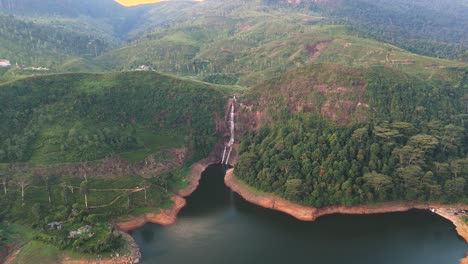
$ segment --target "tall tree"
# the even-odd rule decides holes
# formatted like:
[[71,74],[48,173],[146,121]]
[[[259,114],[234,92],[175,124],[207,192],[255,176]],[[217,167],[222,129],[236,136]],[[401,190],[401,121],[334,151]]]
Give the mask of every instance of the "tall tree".
[[51,194],[50,177],[48,173],[47,168],[43,167],[38,167],[34,168],[34,176],[36,176],[40,178],[44,181],[46,191],[48,196],[48,201],[50,205],[51,203]]
[[22,206],[26,205],[24,200],[25,196],[25,192],[27,188],[32,182],[31,172],[30,172],[28,168],[19,168],[15,174],[14,179],[14,183],[20,188],[22,205]]
[[446,181],[444,186],[445,192],[448,197],[453,200],[463,195],[466,183],[466,181],[464,178],[458,177],[460,178],[456,178],[450,179]]
[[88,208],[88,200],[89,186],[87,181],[85,180],[86,181],[82,181],[80,185],[80,194],[84,195],[85,203],[85,207]]
[[0,174],[1,182],[3,186],[4,195],[7,195],[8,192],[7,187],[9,179],[9,172],[6,170],[0,168]]
[[147,188],[151,187],[150,186],[150,184],[146,181],[148,180],[143,180],[141,183],[141,185],[144,191],[144,195],[145,203],[147,203]]
[[375,192],[382,200],[386,198],[386,191],[391,188],[392,188],[393,185],[392,178],[388,176],[374,172],[370,173],[366,173],[363,177],[363,178],[366,183],[366,185],[373,189]]
[[429,151],[430,150],[435,149],[439,142],[436,137],[429,135],[421,134],[419,134],[414,136],[409,139],[409,145],[413,146],[413,147],[421,149],[425,152]]
[[299,197],[302,193],[303,190],[302,181],[301,179],[289,179],[286,181],[285,188],[286,188],[285,192],[286,196],[293,199]]
[[403,146],[405,147],[395,149],[394,152],[399,158],[400,164],[403,166],[417,165],[419,166],[423,164],[424,164],[424,151],[418,148],[413,147],[408,145]]
[[65,205],[68,205],[70,196],[70,190],[65,182],[63,182],[61,183],[62,189],[61,194],[63,201]]
[[414,165],[411,166],[403,167],[397,169],[397,172],[400,178],[402,179],[403,183],[405,198],[409,200],[413,200],[418,198],[423,188],[421,182],[423,174],[421,167]]
[[462,144],[460,144],[463,137],[463,132],[466,130],[462,127],[461,127],[451,124],[448,125],[443,128],[443,135],[441,135],[440,141],[444,152],[447,151],[451,152],[456,151],[456,149]]

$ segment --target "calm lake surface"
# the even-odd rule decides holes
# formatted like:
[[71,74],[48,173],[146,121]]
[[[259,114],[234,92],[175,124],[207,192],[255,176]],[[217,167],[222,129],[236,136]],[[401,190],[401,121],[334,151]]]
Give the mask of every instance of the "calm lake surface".
[[314,222],[302,222],[282,213],[252,205],[230,191],[224,184],[224,171],[221,165],[212,165],[204,173],[199,187],[187,200],[187,206],[180,212],[176,225],[162,226],[154,224],[148,224],[132,233],[141,248],[143,263],[186,264],[241,264],[282,263],[339,264],[345,263],[368,264],[451,264],[457,264],[459,259],[468,251],[468,246],[456,233],[453,225],[448,221],[427,211],[412,211],[401,213],[370,215],[333,215],[322,217]]

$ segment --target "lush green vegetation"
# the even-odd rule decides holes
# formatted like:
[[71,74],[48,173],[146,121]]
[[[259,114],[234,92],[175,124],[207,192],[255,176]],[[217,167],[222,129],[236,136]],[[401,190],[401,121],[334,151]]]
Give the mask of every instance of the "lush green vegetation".
[[88,0],[77,2],[68,0],[58,5],[56,1],[4,0],[0,2],[0,58],[9,60],[14,64],[24,65],[24,69],[11,71],[0,80],[20,76],[26,76],[34,74],[43,74],[44,72],[30,69],[34,67],[47,67],[52,72],[96,72],[104,70],[91,59],[109,50],[119,47],[130,38],[138,38],[144,32],[166,26],[170,23],[175,23],[177,17],[173,12],[178,12],[182,9],[189,8],[196,3],[190,2],[163,3],[141,7],[126,8],[113,1],[97,1]]
[[[59,23],[42,24],[36,21],[26,21],[10,16],[0,14],[0,53],[2,58],[8,59],[14,64],[24,65],[25,68],[34,67],[47,67],[57,69],[63,63],[76,57],[87,57],[89,58],[97,56],[114,45],[112,39],[100,37],[96,32],[87,32],[77,25],[75,28],[69,26],[57,25]],[[75,24],[80,21],[71,21],[64,25]],[[81,27],[86,28],[86,24]]]
[[46,76],[21,80],[1,86],[0,93],[0,135],[0,162],[32,162],[37,164],[71,162],[94,160],[120,153],[131,161],[141,160],[147,155],[169,147],[189,146],[192,151],[192,159],[198,159],[206,156],[217,139],[214,129],[213,114],[222,112],[224,103],[223,93],[210,86],[202,83],[182,80],[150,72],[131,72],[100,75],[75,74]]
[[221,84],[238,84],[246,86],[253,86],[289,70],[315,62],[342,64],[358,68],[380,65],[388,66],[421,74],[430,78],[439,76],[445,67],[460,66],[460,62],[425,57],[411,53],[395,46],[366,38],[348,26],[331,25],[331,21],[313,12],[288,8],[279,9],[273,6],[264,6],[255,1],[251,2],[230,1],[217,4],[202,2],[203,12],[196,8],[180,10],[186,18],[148,32],[120,49],[113,50],[97,57],[95,63],[106,69],[132,69],[142,65],[148,65],[160,72],[195,77],[205,81]]
[[46,214],[41,214],[40,220],[44,220],[46,216],[54,215],[62,221],[72,205],[77,204],[82,208],[86,208],[93,213],[100,214],[103,219],[109,219],[116,216],[128,214],[134,210],[141,207],[159,208],[165,206],[168,198],[168,191],[172,190],[183,180],[183,176],[170,172],[145,178],[135,175],[114,178],[90,177],[73,177],[65,175],[38,175],[40,168],[29,168],[21,167],[2,171],[2,216],[8,219],[16,221],[24,221],[32,223],[36,216],[31,209],[37,202],[45,212],[52,211]]
[[[326,1],[292,5],[281,0],[249,1],[238,0],[193,2],[173,1],[126,9],[111,1],[66,1],[62,6],[51,0],[2,0],[0,4],[0,56],[21,67],[0,68],[0,224],[0,246],[23,239],[30,240],[16,260],[20,263],[38,259],[53,263],[61,250],[83,253],[109,252],[120,247],[123,241],[107,222],[113,218],[144,213],[170,206],[170,194],[186,185],[184,177],[192,161],[206,157],[220,137],[216,132],[215,117],[223,116],[226,94],[244,92],[245,105],[238,114],[239,131],[262,118],[263,125],[259,130],[247,132],[241,139],[239,163],[235,166],[236,175],[253,187],[307,205],[354,204],[402,200],[435,200],[445,202],[468,202],[468,122],[467,117],[468,71],[464,62],[468,53],[463,38],[467,8],[457,2],[442,11],[433,0],[421,0],[428,6],[402,1]],[[181,79],[149,71],[90,74],[83,73],[21,77],[46,73],[136,69],[142,65],[157,71],[187,77]],[[69,233],[86,225],[92,226],[74,238]],[[455,62],[411,53],[461,59]],[[30,66],[48,66],[50,71],[36,71]],[[47,224],[57,221],[62,225],[60,230]]]
[[325,7],[327,13],[334,17],[336,21],[343,23],[354,25],[360,32],[359,34],[365,37],[370,37],[389,42],[398,46],[414,52],[438,57],[459,58],[468,50],[468,48],[464,42],[464,33],[468,20],[465,14],[468,11],[467,6],[459,2],[444,3],[432,0],[427,0],[416,3],[400,0],[390,2],[386,1],[377,1],[361,0],[359,1],[345,1],[338,10]]
[[[12,61],[29,66],[48,66],[55,72],[80,71],[125,70],[134,69],[141,65],[147,65],[160,72],[194,77],[198,79],[219,84],[255,85],[284,71],[316,61],[327,63],[341,63],[352,66],[385,65],[419,72],[431,76],[439,73],[440,69],[456,63],[414,55],[394,46],[369,40],[369,37],[394,44],[414,52],[441,57],[466,57],[466,48],[460,40],[460,30],[466,21],[463,10],[455,2],[436,22],[424,23],[435,17],[432,1],[420,16],[406,15],[418,7],[410,3],[401,3],[401,11],[391,2],[387,7],[381,3],[343,1],[335,8],[335,3],[322,3],[297,9],[294,5],[278,6],[271,3],[237,1],[196,3],[190,2],[166,2],[139,8],[121,9],[110,3],[70,3],[70,8],[58,7],[52,3],[42,3],[40,7],[32,8],[37,5],[25,0],[17,3],[4,3],[6,12],[17,15],[16,17],[2,16],[5,21],[0,41],[5,49],[2,56]],[[41,73],[37,71],[11,71],[2,79]],[[316,45],[324,41],[325,45],[318,50]],[[63,16],[50,16],[50,12],[61,14]],[[367,7],[362,14],[361,6]],[[406,19],[395,19],[397,15]],[[395,23],[387,23],[389,18]],[[93,9],[86,8],[93,4]],[[336,24],[353,26],[336,26]],[[26,15],[35,17],[19,17]],[[360,14],[362,19],[356,18]]]
[[[64,250],[48,242],[43,242],[37,239],[48,230],[51,233],[56,231],[50,230],[35,229],[19,224],[13,224],[9,222],[0,223],[0,232],[6,235],[6,240],[10,246],[15,245],[14,248],[22,248],[12,261],[12,263],[30,263],[32,262],[42,264],[55,263],[60,261],[64,257],[64,253],[73,259],[80,259],[93,257],[92,255],[78,251],[73,251],[73,249],[68,250]],[[124,254],[128,252],[128,248],[122,248],[120,249],[114,249],[113,252],[117,252]],[[106,251],[99,254],[105,256],[110,255]]]
[[[121,248],[124,242],[107,222],[117,217],[129,215],[137,215],[144,211],[156,211],[160,208],[164,208],[170,205],[169,196],[184,184],[185,166],[178,170],[157,175],[149,175],[145,178],[135,175],[105,178],[101,177],[87,177],[85,171],[82,177],[59,175],[54,175],[52,170],[45,168],[29,167],[16,165],[15,167],[3,168],[0,173],[2,182],[2,191],[0,195],[0,221],[11,222],[34,228],[34,234],[31,238],[49,245],[53,245],[62,250],[66,249],[84,253],[93,253],[110,252]],[[0,235],[2,243],[9,240],[13,232],[6,228],[0,228]],[[86,225],[91,227],[72,237],[71,233]],[[54,222],[59,222],[61,227],[47,225]]]
[[[151,72],[123,72],[108,74],[75,74],[51,75],[22,79],[0,86],[0,163],[0,174],[2,189],[0,196],[0,220],[18,223],[36,228],[34,239],[59,248],[85,253],[109,252],[122,246],[122,239],[109,225],[107,221],[125,215],[157,210],[170,204],[169,194],[184,185],[184,176],[191,161],[206,157],[218,139],[215,129],[214,116],[222,113],[225,102],[224,93],[209,84],[180,79]],[[167,167],[164,173],[143,172],[144,162],[151,155],[147,163],[163,162]],[[92,227],[72,238],[70,232],[87,225]],[[183,152],[183,157],[171,154],[170,149],[189,149]],[[61,230],[46,225],[52,222],[61,222]],[[130,166],[115,156],[137,163]],[[43,244],[30,244],[33,249]]]
[[439,57],[466,59],[468,48],[464,41],[466,25],[468,21],[466,14],[468,10],[465,4],[458,1],[444,2],[432,0],[413,1],[395,0],[391,1],[375,0],[335,1],[303,1],[299,4],[293,5],[283,0],[263,0],[266,4],[271,5],[292,6],[304,12],[318,12],[328,18],[327,23],[352,25],[356,34],[366,38],[372,38],[391,43],[416,53]]
[[[339,125],[324,119],[316,114],[306,112],[291,114],[288,108],[277,112],[278,100],[271,99],[276,93],[266,89],[262,91],[270,95],[273,120],[272,125],[263,127],[257,132],[249,132],[241,138],[240,157],[236,169],[236,175],[251,185],[263,191],[272,192],[296,202],[318,206],[333,204],[352,204],[401,200],[437,200],[446,202],[467,201],[468,175],[466,105],[463,98],[467,92],[466,69],[454,69],[450,72],[456,77],[450,82],[425,80],[393,70],[374,68],[366,72],[367,94],[370,104],[368,121],[364,122]],[[358,81],[357,76],[347,74],[349,83]],[[346,82],[347,76],[341,76],[341,81],[334,81],[338,85]]]
[[466,224],[468,225],[468,215],[463,215],[465,216],[461,216],[461,220]]

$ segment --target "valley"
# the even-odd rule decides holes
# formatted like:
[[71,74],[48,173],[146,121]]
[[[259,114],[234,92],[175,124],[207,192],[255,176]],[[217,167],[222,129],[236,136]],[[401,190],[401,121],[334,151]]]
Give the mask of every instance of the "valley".
[[[468,192],[468,68],[464,10],[468,11],[462,0],[449,4],[423,0],[412,3],[396,0],[390,2],[334,0],[328,1],[237,0],[171,1],[125,7],[111,0],[64,1],[61,5],[49,0],[39,5],[34,0],[0,1],[0,261],[9,256],[8,263],[75,263],[88,259],[108,263],[146,263],[155,253],[147,250],[144,231],[156,229],[161,236],[179,232],[179,211],[183,224],[200,224],[195,216],[207,212],[203,222],[230,221],[215,213],[217,194],[234,200],[232,192],[219,182],[210,190],[199,184],[207,174],[223,178],[229,188],[252,203],[310,221],[327,214],[371,214],[431,208],[454,224],[466,241]],[[448,259],[461,259],[467,244],[448,237],[455,235],[454,228],[431,214],[426,225],[441,231],[457,253],[429,238],[430,246]],[[253,215],[239,213],[233,204],[217,204],[236,216],[234,224],[246,225],[245,220],[266,221],[259,208],[252,209]],[[436,259],[431,255],[414,255],[402,250],[397,257],[411,256],[418,261]],[[261,258],[247,250],[232,259]],[[312,236],[321,219],[304,227]],[[301,224],[285,222],[293,234]],[[421,219],[424,213],[411,211],[406,215]],[[210,232],[205,230],[201,237],[212,243]],[[191,202],[202,196],[207,207]],[[175,256],[163,252],[160,259],[168,261]],[[403,241],[389,235],[385,241]],[[306,244],[308,240],[300,235],[296,238]],[[301,251],[297,260],[308,257]],[[272,215],[271,221],[284,221]],[[398,219],[397,215],[388,215],[388,219]],[[188,256],[194,252],[181,250]]]

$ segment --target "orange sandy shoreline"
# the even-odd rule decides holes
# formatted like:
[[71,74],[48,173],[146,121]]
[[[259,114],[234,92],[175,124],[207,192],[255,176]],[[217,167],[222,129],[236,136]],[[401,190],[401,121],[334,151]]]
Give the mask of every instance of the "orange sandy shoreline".
[[[213,163],[209,158],[195,163],[191,167],[187,177],[189,184],[184,189],[179,190],[177,194],[171,197],[172,203],[171,207],[164,210],[160,209],[158,213],[148,213],[138,216],[131,216],[123,220],[119,220],[119,219],[112,223],[127,239],[131,247],[131,252],[127,255],[114,256],[110,258],[97,258],[91,257],[88,259],[74,259],[64,255],[60,262],[60,263],[69,264],[83,264],[87,263],[112,264],[140,263],[141,254],[138,247],[132,236],[124,232],[136,229],[148,223],[154,223],[164,225],[169,225],[175,223],[178,212],[186,205],[186,201],[184,198],[193,193],[199,185],[199,181],[203,172],[209,165]],[[7,264],[14,260],[14,259],[21,249],[18,249],[8,255],[4,263]]]
[[[233,191],[237,193],[246,200],[262,207],[284,212],[300,220],[307,221],[313,221],[322,216],[332,214],[370,214],[407,211],[411,209],[427,209],[434,208],[436,213],[452,222],[454,224],[459,235],[468,243],[468,225],[464,224],[458,216],[453,213],[457,210],[462,209],[468,210],[468,204],[445,204],[430,202],[391,202],[369,205],[365,205],[347,206],[343,205],[327,206],[318,208],[310,206],[306,206],[293,203],[282,198],[269,194],[259,194],[254,192],[244,183],[235,177],[233,169],[229,169],[226,173],[225,180],[225,184]],[[466,257],[460,260],[459,264],[468,264],[468,252]]]
[[[341,205],[320,207],[320,208],[296,204],[279,197],[270,194],[258,193],[252,192],[250,187],[234,176],[234,169],[229,169],[226,173],[224,181],[227,186],[246,200],[257,205],[286,213],[300,220],[307,221],[315,221],[318,217],[330,214],[371,214],[406,211],[412,209],[427,209],[434,208],[436,213],[452,222],[455,226],[458,234],[468,243],[468,225],[464,224],[458,216],[453,213],[457,210],[462,209],[468,210],[468,204],[445,204],[429,202],[389,202],[380,204],[348,206]],[[164,225],[175,224],[178,212],[187,204],[185,198],[194,192],[198,186],[203,172],[213,162],[207,158],[192,165],[188,174],[189,184],[170,199],[174,202],[171,207],[164,210],[160,209],[159,213],[147,213],[140,216],[130,217],[125,220],[113,223],[121,231],[126,232],[133,230],[142,226],[149,222]],[[130,255],[101,259],[73,259],[66,257],[61,260],[61,263],[73,264],[90,263],[139,263],[140,257],[139,249],[132,237],[128,234],[124,233],[133,243],[132,251]],[[459,264],[468,264],[468,251],[466,257],[460,260]],[[19,250],[10,255],[10,262],[15,256]],[[138,258],[134,257],[138,254]]]
[[173,204],[169,208],[164,210],[160,209],[159,213],[146,213],[142,215],[138,216],[131,216],[125,220],[114,223],[117,228],[125,232],[136,229],[148,223],[154,223],[163,225],[167,225],[174,224],[176,221],[177,215],[182,208],[186,205],[186,200],[183,198],[188,196],[194,192],[198,186],[201,176],[204,170],[212,163],[209,159],[205,159],[195,163],[191,166],[190,171],[187,176],[189,183],[183,190],[179,190],[177,194],[171,197]]

